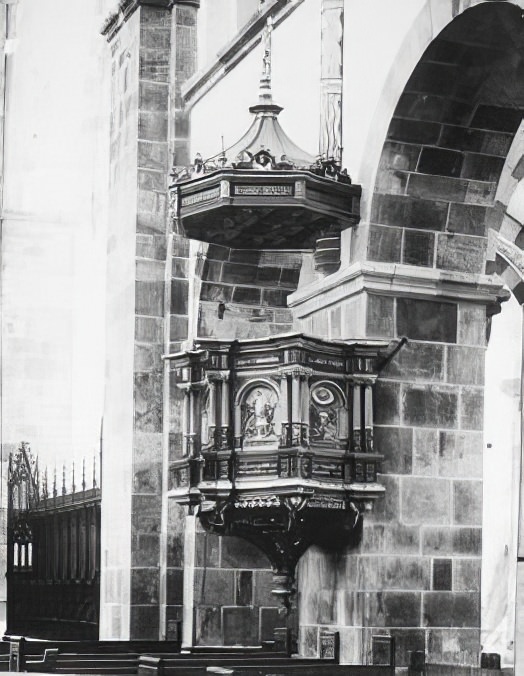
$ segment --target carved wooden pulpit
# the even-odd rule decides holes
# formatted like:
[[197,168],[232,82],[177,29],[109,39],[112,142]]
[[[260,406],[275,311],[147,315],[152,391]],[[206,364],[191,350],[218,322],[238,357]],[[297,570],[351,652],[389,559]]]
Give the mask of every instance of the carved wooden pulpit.
[[207,339],[196,342],[193,349],[168,356],[178,387],[184,391],[183,448],[178,450],[181,457],[170,465],[169,496],[198,515],[205,529],[221,535],[236,535],[252,542],[268,556],[274,571],[274,591],[287,607],[293,590],[295,565],[306,549],[313,544],[336,551],[357,542],[360,536],[363,514],[385,490],[377,479],[382,457],[373,447],[373,385],[391,350],[386,343],[378,341],[327,341],[300,334],[288,334],[266,339],[225,341]]

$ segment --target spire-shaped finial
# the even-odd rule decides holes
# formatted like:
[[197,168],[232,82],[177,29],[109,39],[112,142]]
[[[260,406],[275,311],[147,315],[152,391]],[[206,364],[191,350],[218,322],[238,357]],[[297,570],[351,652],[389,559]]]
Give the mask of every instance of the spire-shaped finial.
[[263,57],[263,66],[260,81],[259,98],[259,102],[263,104],[272,103],[271,80],[271,60],[272,56],[271,37],[273,28],[272,23],[272,19],[269,15],[266,22],[266,25],[262,33]]

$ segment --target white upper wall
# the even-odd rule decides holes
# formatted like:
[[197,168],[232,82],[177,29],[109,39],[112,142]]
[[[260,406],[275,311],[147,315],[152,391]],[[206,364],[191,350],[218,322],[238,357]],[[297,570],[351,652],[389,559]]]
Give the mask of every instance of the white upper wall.
[[260,0],[201,0],[198,16],[198,68],[202,69],[214,61],[218,52],[224,47],[247,22],[257,10],[260,4]]
[[114,0],[22,0],[10,6],[11,17],[8,50],[2,250],[3,316],[2,377],[3,399],[3,444],[14,445],[26,439],[45,464],[88,457],[97,450],[103,401],[105,240],[108,161],[109,87],[108,46],[99,29]]
[[[420,27],[411,34],[411,27],[422,11],[431,4],[428,0],[402,0],[401,11],[398,3],[387,0],[345,0],[345,10],[343,108],[344,149],[343,162],[355,182],[363,181],[367,176],[364,170],[369,164],[376,165],[378,158],[370,154],[370,135],[376,143],[371,144],[381,149],[389,121],[404,85],[425,48],[429,35],[425,22],[420,21]],[[443,6],[448,0],[438,0]]]

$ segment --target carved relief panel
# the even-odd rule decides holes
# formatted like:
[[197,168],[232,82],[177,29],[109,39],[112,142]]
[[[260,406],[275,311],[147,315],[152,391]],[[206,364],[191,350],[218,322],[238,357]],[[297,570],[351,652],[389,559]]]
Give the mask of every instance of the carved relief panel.
[[323,446],[343,445],[347,444],[348,436],[348,410],[345,396],[339,386],[333,382],[321,381],[312,385],[310,390],[309,421],[309,436],[311,444]]
[[278,405],[279,401],[278,393],[272,384],[266,381],[259,381],[248,384],[242,391],[237,404],[240,410],[240,432],[242,439],[242,446],[243,450],[277,447],[280,434],[280,413]]

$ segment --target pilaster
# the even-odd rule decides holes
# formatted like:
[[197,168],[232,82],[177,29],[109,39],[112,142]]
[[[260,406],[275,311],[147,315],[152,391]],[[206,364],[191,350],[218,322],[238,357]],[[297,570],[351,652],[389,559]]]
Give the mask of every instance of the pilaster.
[[196,16],[198,1],[133,0],[120,3],[118,12],[109,19],[103,29],[110,43],[112,58],[112,100],[110,214],[108,258],[108,308],[106,400],[104,423],[104,477],[115,477],[113,486],[104,486],[102,548],[101,638],[158,638],[176,630],[166,619],[166,599],[168,580],[167,506],[162,500],[163,474],[167,443],[164,431],[164,399],[167,386],[162,359],[166,340],[166,313],[171,296],[171,241],[166,190],[174,145],[181,149],[187,141],[188,121],[180,123],[181,107],[177,98],[181,80],[191,74],[196,58]]

